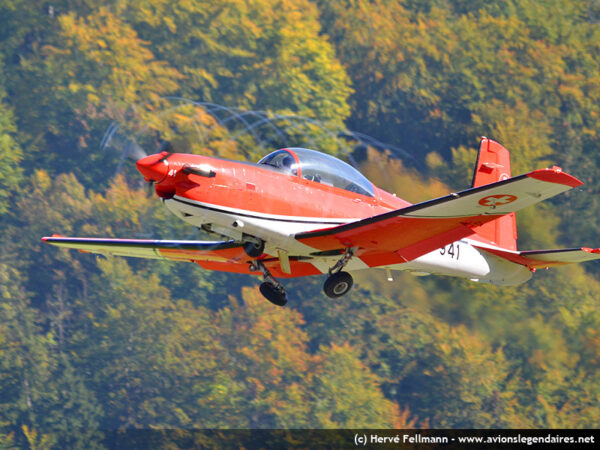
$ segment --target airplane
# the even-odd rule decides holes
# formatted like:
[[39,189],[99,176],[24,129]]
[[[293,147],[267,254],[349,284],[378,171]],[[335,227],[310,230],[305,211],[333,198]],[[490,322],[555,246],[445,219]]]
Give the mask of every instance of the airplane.
[[373,268],[390,270],[407,270],[419,275],[435,274],[464,277],[473,281],[502,285],[516,285],[529,280],[536,269],[600,259],[600,248],[582,248],[518,251],[515,212],[583,184],[557,166],[511,177],[509,151],[496,141],[482,137],[471,188],[414,205],[375,186],[356,169],[331,155],[304,148],[285,148],[272,152],[257,163],[234,161],[212,157],[163,151],[137,160],[136,166],[147,182],[154,183],[156,193],[172,213],[184,221],[221,239],[217,241],[117,239],[52,236],[42,238],[46,243],[96,254],[195,262],[204,269],[262,276],[260,291],[267,300],[280,307],[288,303],[287,293],[278,279],[327,274],[323,292],[333,300],[346,294],[354,284],[350,272]]

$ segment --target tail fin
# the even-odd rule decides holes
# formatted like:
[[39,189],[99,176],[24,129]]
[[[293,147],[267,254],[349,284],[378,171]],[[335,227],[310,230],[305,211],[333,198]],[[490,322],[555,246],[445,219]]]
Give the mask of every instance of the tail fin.
[[[476,165],[473,178],[472,187],[477,187],[507,179],[511,177],[510,160],[510,156],[509,151],[497,142],[493,140],[483,137],[481,141]],[[511,213],[474,229],[477,235],[503,248],[510,250],[516,250],[517,232],[515,213]]]

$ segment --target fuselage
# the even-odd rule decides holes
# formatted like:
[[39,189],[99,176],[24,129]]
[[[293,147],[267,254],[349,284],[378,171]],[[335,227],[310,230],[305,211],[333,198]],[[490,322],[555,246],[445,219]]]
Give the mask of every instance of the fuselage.
[[[265,242],[265,253],[275,255],[281,252],[298,257],[310,258],[316,273],[326,273],[340,255],[319,254],[319,250],[301,243],[292,237],[297,233],[328,228],[407,207],[410,203],[375,186],[352,167],[332,157],[306,149],[284,149],[267,156],[257,164],[188,154],[162,154],[150,156],[139,161],[138,168],[147,180],[155,182],[156,191],[171,212],[181,219],[201,229],[238,241],[250,238],[259,239]],[[522,282],[531,277],[528,270],[479,249],[486,246],[494,247],[494,243],[464,239],[408,262],[389,258],[377,265],[371,258],[368,264],[360,259],[360,250],[347,266],[347,271],[377,267],[415,271],[424,274],[433,273],[457,276],[500,284],[514,284]]]

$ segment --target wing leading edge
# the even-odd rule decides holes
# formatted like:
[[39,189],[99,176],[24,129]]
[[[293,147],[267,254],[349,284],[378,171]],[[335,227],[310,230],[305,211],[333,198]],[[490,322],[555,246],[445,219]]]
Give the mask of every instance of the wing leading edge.
[[558,168],[538,170],[491,184],[466,190],[390,212],[336,227],[297,234],[295,238],[302,243],[322,251],[353,247],[360,248],[362,254],[380,255],[391,252],[399,258],[398,262],[409,261],[443,246],[473,234],[473,228],[549,198],[583,184],[576,178],[563,172]]
[[247,258],[241,244],[225,241],[194,241],[160,240],[118,239],[102,238],[84,238],[53,236],[41,238],[45,242],[60,247],[75,249],[85,252],[99,254],[107,256],[124,256],[151,259],[160,259],[198,262],[203,261],[226,262],[230,261],[236,262]]

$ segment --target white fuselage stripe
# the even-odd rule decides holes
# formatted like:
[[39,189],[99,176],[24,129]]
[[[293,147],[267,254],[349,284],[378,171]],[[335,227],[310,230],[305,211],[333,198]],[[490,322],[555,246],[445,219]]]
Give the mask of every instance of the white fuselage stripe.
[[172,200],[185,204],[226,214],[233,214],[238,216],[282,222],[289,222],[313,224],[335,225],[348,223],[360,220],[360,218],[336,218],[314,217],[283,215],[261,213],[254,211],[228,207],[201,202],[183,197],[175,196]]

